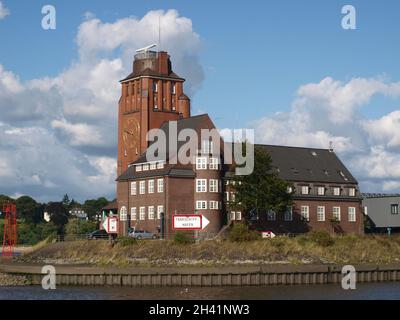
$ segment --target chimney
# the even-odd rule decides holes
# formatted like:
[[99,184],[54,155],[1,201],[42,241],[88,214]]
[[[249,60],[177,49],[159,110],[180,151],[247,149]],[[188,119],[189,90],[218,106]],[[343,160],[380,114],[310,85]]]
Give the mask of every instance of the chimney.
[[159,51],[161,52],[158,52],[158,72],[163,75],[168,75],[170,70],[170,62],[168,53],[163,51]]

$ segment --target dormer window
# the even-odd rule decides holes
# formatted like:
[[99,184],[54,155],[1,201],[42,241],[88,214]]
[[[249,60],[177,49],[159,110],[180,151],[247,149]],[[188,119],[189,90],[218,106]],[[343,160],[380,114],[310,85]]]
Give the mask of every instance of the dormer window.
[[309,186],[302,186],[301,189],[301,194],[304,195],[308,195],[309,193]]
[[338,196],[340,196],[340,187],[333,187],[333,195]]
[[144,164],[143,167],[143,171],[148,171],[149,169],[149,164]]
[[136,168],[136,172],[141,172],[142,170],[142,166],[141,165],[137,165]]
[[322,186],[318,187],[317,192],[319,193],[317,194],[321,196],[325,195],[325,187],[320,187]]
[[354,197],[356,193],[356,192],[355,188],[349,188],[348,190],[348,194],[350,197]]

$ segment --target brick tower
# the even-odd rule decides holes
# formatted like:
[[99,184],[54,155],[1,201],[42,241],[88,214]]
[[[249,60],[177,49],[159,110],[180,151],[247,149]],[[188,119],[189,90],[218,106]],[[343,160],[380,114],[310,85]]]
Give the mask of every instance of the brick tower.
[[127,77],[120,81],[122,86],[122,93],[119,102],[118,131],[118,164],[117,171],[118,177],[127,170],[129,164],[136,160],[147,149],[148,145],[146,139],[146,135],[149,130],[161,127],[162,122],[190,117],[190,101],[183,91],[183,84],[185,80],[174,73],[172,70],[170,58],[167,52],[154,52],[146,49],[137,53],[134,58],[133,67],[133,72]]

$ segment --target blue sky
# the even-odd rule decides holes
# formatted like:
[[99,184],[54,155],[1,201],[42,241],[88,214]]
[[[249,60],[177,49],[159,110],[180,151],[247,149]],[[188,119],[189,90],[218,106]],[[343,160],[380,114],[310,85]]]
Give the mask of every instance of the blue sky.
[[[74,41],[77,30],[86,12],[92,12],[101,20],[111,22],[128,16],[141,17],[153,9],[177,9],[182,16],[189,17],[193,22],[194,29],[202,39],[203,47],[200,58],[206,75],[204,83],[193,101],[193,107],[211,113],[219,126],[237,126],[244,120],[248,121],[266,114],[288,109],[298,87],[303,84],[321,79],[326,76],[345,80],[356,76],[363,77],[386,75],[392,79],[400,79],[400,65],[397,60],[400,55],[400,42],[398,38],[400,31],[400,2],[393,1],[350,1],[357,11],[357,30],[342,30],[341,25],[341,8],[349,1],[249,1],[245,3],[232,1],[147,1],[117,0],[113,1],[89,0],[71,2],[63,0],[41,1],[4,1],[12,15],[0,24],[0,62],[8,69],[14,70],[23,80],[46,76],[54,76],[67,67],[77,54]],[[48,32],[41,28],[41,7],[46,4],[53,4],[57,10],[57,30]],[[388,100],[383,112],[396,107],[393,101]],[[369,113],[375,117],[383,114],[373,108]],[[246,107],[246,112],[242,112],[244,106],[250,104],[251,108]],[[236,90],[239,85],[241,94]]]
[[[260,135],[272,125],[288,124],[278,117],[294,117],[294,104],[306,101],[301,110],[313,110],[315,103],[328,103],[327,109],[336,105],[335,97],[322,95],[315,98],[312,90],[299,94],[299,89],[309,84],[322,86],[321,81],[327,78],[333,80],[326,85],[330,88],[344,88],[342,95],[360,84],[352,85],[352,79],[363,79],[395,86],[400,79],[400,65],[397,60],[400,55],[400,2],[396,1],[185,1],[134,1],[123,0],[103,1],[99,0],[67,1],[56,0],[44,1],[2,0],[3,5],[11,13],[0,21],[0,65],[15,76],[23,85],[33,79],[55,78],[69,69],[74,62],[80,61],[77,40],[78,28],[86,21],[85,14],[90,12],[104,24],[113,24],[123,18],[142,19],[149,11],[176,9],[180,17],[192,20],[192,32],[199,36],[200,47],[188,54],[195,54],[203,72],[203,80],[198,82],[199,88],[192,92],[192,113],[209,113],[219,128],[254,127]],[[375,89],[365,100],[357,93],[347,102],[353,110],[349,124],[331,122],[315,131],[323,132],[339,146],[338,151],[352,171],[356,173],[365,191],[379,191],[394,192],[400,190],[399,175],[390,174],[381,170],[372,176],[358,168],[358,157],[362,154],[367,157],[389,151],[390,163],[397,165],[400,148],[397,144],[397,136],[391,137],[389,132],[377,132],[378,140],[368,134],[384,123],[383,117],[391,115],[390,125],[397,124],[398,117],[392,113],[399,110],[399,96],[397,92],[386,93],[388,89]],[[262,142],[274,144],[298,144],[322,147],[327,146],[326,139],[308,129],[306,137],[311,136],[317,140],[278,140],[279,134],[260,138]],[[45,31],[41,28],[41,7],[47,4],[54,5],[57,11],[57,30]],[[341,9],[347,3],[357,8],[357,30],[344,30],[341,26]],[[63,192],[59,186],[54,194],[49,188],[35,187],[25,185],[18,190],[18,185],[14,187],[16,195],[32,190],[37,190],[36,194],[44,194],[43,199],[54,197]],[[82,146],[70,150],[71,158],[78,158],[89,153]],[[8,122],[0,116],[0,121],[15,128],[27,127],[26,124]],[[119,48],[102,56],[108,59],[119,58]],[[365,130],[366,122],[381,119],[370,131]],[[112,189],[104,189],[105,194],[112,196]],[[363,131],[354,132],[354,127],[364,127]],[[180,75],[187,78],[192,77],[189,73]],[[104,156],[111,157],[111,152],[104,152]],[[96,196],[88,192],[83,196]],[[77,124],[77,119],[67,120]],[[33,128],[36,123],[32,122],[28,125]],[[383,186],[389,182],[392,187]],[[375,166],[373,162],[365,165]]]

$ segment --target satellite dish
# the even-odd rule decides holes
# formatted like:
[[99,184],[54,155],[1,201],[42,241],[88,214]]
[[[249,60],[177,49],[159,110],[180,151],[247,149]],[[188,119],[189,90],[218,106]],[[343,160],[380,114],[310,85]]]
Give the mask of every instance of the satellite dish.
[[145,52],[150,51],[148,50],[158,45],[156,44],[152,44],[150,45],[136,50],[137,53],[141,52]]

